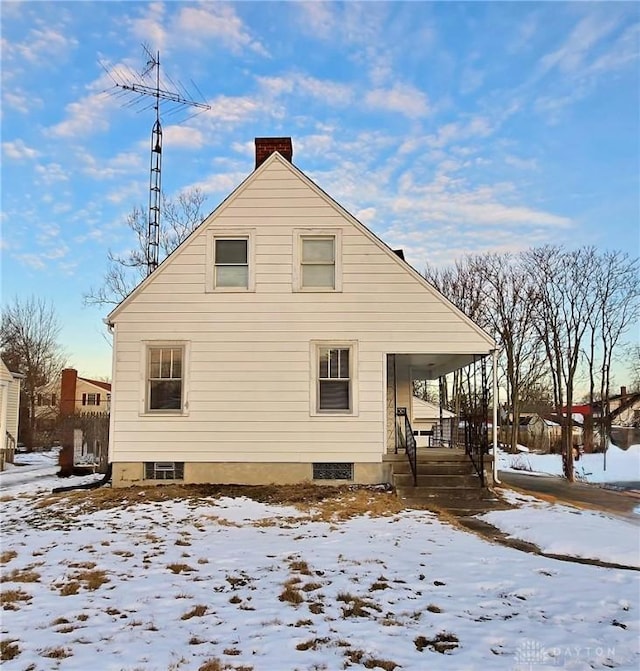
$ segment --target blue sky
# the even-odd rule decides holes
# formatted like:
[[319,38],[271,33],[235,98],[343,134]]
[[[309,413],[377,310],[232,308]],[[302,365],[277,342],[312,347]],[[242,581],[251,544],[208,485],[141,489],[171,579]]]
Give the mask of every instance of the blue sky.
[[1,2],[2,40],[2,301],[33,294],[53,301],[63,323],[62,342],[72,363],[86,376],[109,376],[111,351],[101,319],[110,310],[83,306],[83,293],[101,283],[108,249],[121,253],[133,244],[123,220],[132,207],[148,203],[150,135],[153,111],[135,112],[104,92],[112,83],[99,62],[118,72],[140,72],[145,64],[141,42],[160,52],[163,71],[196,94],[191,79],[213,109],[187,120],[164,118],[163,189],[169,196],[195,184],[205,189],[209,212],[253,170],[253,139],[257,136],[292,136],[295,164],[391,246],[404,248],[408,261],[421,271],[426,263],[445,264],[468,251],[515,251],[546,242],[639,252],[640,84],[640,6],[634,3],[486,2],[401,3],[241,2]]

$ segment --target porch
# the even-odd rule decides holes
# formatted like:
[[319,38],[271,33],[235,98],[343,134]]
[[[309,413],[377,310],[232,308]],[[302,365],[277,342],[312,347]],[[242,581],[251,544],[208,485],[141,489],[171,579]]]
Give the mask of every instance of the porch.
[[[387,354],[387,371],[386,462],[390,465],[393,483],[402,498],[433,500],[455,498],[464,499],[467,492],[472,499],[493,484],[493,458],[490,452],[495,440],[492,429],[495,424],[495,365],[491,367],[490,352],[472,354]],[[424,403],[421,409],[423,425],[431,428],[416,430],[413,426],[416,402],[413,391],[415,382],[430,384],[432,393],[429,400],[435,416],[425,420]],[[437,388],[437,397],[433,397],[433,388]]]

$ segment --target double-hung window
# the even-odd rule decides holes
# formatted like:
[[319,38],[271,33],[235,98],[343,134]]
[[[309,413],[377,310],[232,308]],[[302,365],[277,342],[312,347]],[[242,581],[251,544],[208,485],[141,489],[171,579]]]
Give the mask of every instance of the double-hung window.
[[294,291],[323,292],[341,291],[341,230],[297,230],[295,234],[294,247]]
[[356,362],[357,355],[355,342],[335,343],[314,342],[312,346],[312,355],[315,360],[311,411],[313,415],[334,414],[357,414],[357,387],[355,380],[357,367]]
[[183,372],[184,348],[180,346],[149,346],[147,350],[147,394],[146,411],[151,412],[159,411],[180,412],[183,408]]
[[249,230],[235,231],[223,231],[209,230],[207,241],[207,264],[206,292],[239,292],[254,291],[253,231]]
[[335,238],[331,236],[302,236],[301,241],[302,246],[301,255],[301,289],[335,289]]
[[247,238],[231,239],[225,239],[216,238],[214,242],[215,273],[214,284],[216,288],[248,288],[249,273],[248,256],[248,242]]

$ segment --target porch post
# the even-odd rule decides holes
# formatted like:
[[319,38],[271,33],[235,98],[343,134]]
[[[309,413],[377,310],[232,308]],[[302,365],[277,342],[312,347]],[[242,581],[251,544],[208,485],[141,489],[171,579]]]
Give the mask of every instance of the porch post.
[[497,478],[498,467],[498,426],[497,428],[498,410],[497,402],[498,390],[497,363],[497,350],[492,350],[492,374],[493,390],[492,394],[493,398],[492,407],[493,415],[492,419],[493,429],[493,480],[494,484],[501,484],[501,481]]

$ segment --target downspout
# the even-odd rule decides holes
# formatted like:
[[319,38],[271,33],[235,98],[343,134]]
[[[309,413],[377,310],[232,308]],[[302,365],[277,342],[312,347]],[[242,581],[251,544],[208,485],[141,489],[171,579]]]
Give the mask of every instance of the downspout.
[[497,350],[492,350],[492,360],[493,404],[492,412],[493,411],[492,423],[493,427],[493,482],[498,485],[502,484],[497,475],[498,471],[498,429],[497,425],[498,413],[497,397],[498,391],[497,360]]

